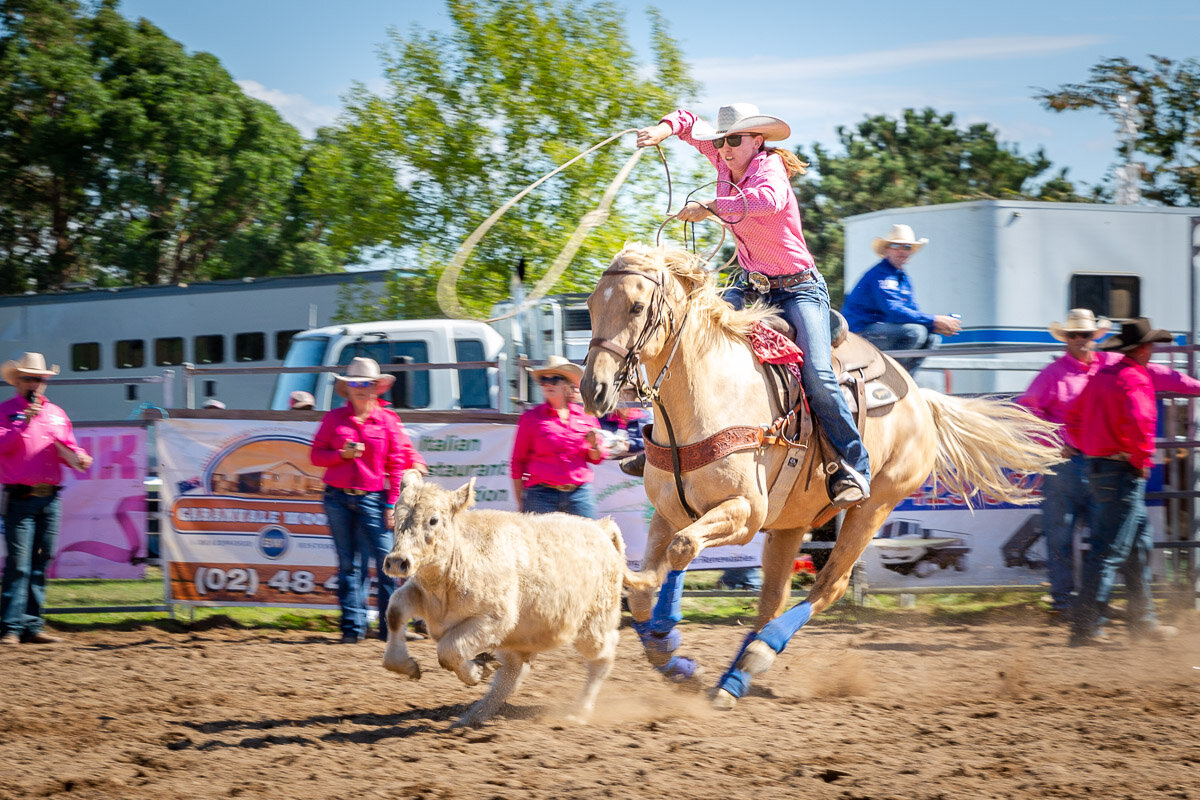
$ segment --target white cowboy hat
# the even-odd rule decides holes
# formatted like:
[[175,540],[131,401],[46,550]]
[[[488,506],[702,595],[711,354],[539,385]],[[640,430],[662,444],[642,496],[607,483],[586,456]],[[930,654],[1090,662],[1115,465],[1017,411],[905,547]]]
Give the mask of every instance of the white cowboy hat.
[[542,376],[555,374],[563,376],[577,386],[582,378],[583,369],[561,356],[551,355],[541,367],[530,367],[526,369],[536,378],[541,378]]
[[702,141],[709,141],[732,134],[752,132],[762,134],[766,141],[776,141],[788,138],[791,133],[789,125],[780,118],[760,113],[757,106],[749,103],[736,103],[731,105],[721,107],[718,113],[716,129],[702,120],[693,125],[692,138]]
[[1092,340],[1099,339],[1107,333],[1112,326],[1111,320],[1102,317],[1098,319],[1090,309],[1082,308],[1069,309],[1067,318],[1064,323],[1054,322],[1050,323],[1048,330],[1055,339],[1066,343],[1068,338],[1066,334],[1084,332],[1092,334]]
[[310,410],[315,408],[315,399],[313,395],[306,391],[298,390],[291,392],[289,399],[289,408],[295,410]]
[[877,237],[873,240],[872,247],[875,253],[881,257],[886,255],[886,248],[892,244],[911,244],[910,252],[914,254],[924,247],[929,242],[927,238],[916,240],[912,228],[905,224],[894,224],[886,237]]
[[382,374],[378,363],[374,359],[363,357],[354,357],[347,366],[345,375],[335,375],[334,391],[339,397],[348,398],[345,383],[349,381],[358,381],[367,380],[374,381],[376,394],[381,396],[390,389],[396,380],[394,375]]
[[0,367],[0,374],[7,383],[15,386],[18,377],[22,375],[47,377],[59,374],[60,370],[59,365],[54,365],[47,369],[44,356],[40,353],[26,352],[17,360],[9,360]]

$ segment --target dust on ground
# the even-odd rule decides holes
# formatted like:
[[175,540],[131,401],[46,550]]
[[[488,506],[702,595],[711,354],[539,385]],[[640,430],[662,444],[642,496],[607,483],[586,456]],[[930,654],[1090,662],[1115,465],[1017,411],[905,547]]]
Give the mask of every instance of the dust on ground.
[[[1131,644],[1118,628],[1113,645],[1070,650],[1066,632],[1032,609],[979,616],[964,624],[898,615],[875,621],[813,620],[732,712],[713,712],[703,697],[666,685],[646,663],[632,631],[623,628],[617,666],[605,686],[590,726],[565,725],[559,716],[583,685],[583,662],[569,647],[541,656],[520,691],[492,722],[479,729],[450,729],[451,722],[483,693],[437,667],[432,641],[413,642],[410,650],[425,668],[420,682],[407,681],[381,668],[382,642],[339,645],[335,634],[211,627],[173,633],[156,628],[71,632],[65,645],[16,645],[0,652],[0,798],[278,798],[324,800],[331,798],[897,798],[1200,798],[1200,614],[1180,613],[1181,637],[1159,644]],[[684,624],[684,650],[706,666],[709,686],[726,667],[747,629],[734,625]]]

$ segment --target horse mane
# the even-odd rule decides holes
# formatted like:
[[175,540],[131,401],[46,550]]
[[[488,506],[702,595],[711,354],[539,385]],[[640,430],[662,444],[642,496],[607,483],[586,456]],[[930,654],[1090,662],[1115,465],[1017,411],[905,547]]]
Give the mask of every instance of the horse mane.
[[736,342],[746,342],[749,332],[760,322],[779,315],[777,310],[761,302],[756,302],[740,310],[735,309],[723,299],[724,287],[717,285],[717,272],[706,268],[706,262],[694,254],[681,249],[662,246],[653,247],[638,243],[628,243],[614,258],[611,266],[641,269],[651,271],[660,270],[674,276],[685,291],[689,313],[700,317],[704,324],[700,325],[697,338],[703,342],[706,337],[721,337]]

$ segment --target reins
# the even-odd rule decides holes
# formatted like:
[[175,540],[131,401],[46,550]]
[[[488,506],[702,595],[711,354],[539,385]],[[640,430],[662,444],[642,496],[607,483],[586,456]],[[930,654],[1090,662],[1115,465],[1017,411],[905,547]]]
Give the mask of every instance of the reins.
[[[627,348],[611,340],[594,338],[589,342],[589,349],[598,348],[608,350],[623,360],[614,377],[614,386],[630,383],[635,387],[641,399],[650,399],[666,427],[677,494],[682,507],[694,522],[701,517],[688,502],[682,482],[680,450],[669,414],[661,399],[660,388],[667,376],[682,340],[682,334],[690,312],[690,304],[686,305],[678,325],[675,324],[673,308],[667,303],[664,280],[640,270],[610,267],[600,276],[633,275],[647,279],[655,285],[646,316],[646,321],[631,347]],[[637,369],[642,349],[656,330],[663,324],[664,316],[668,321],[666,336],[674,338],[670,353],[652,385],[647,386]]]

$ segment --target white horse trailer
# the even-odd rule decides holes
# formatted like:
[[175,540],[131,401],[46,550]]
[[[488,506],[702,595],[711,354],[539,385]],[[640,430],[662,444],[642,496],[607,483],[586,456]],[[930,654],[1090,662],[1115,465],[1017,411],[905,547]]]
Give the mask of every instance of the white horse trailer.
[[[917,237],[930,241],[907,265],[920,308],[933,314],[961,314],[964,332],[944,340],[942,353],[970,347],[1002,345],[1055,345],[1046,328],[1051,321],[1064,319],[1068,309],[1082,306],[1117,321],[1143,315],[1178,334],[1177,344],[1193,342],[1196,326],[1196,272],[1200,267],[1200,209],[992,200],[895,209],[846,218],[845,276],[847,292],[878,259],[871,242],[897,223],[911,225]],[[947,388],[957,393],[1023,391],[1036,372],[1058,353],[978,357],[978,369],[963,369],[964,359],[930,357],[917,375],[923,383],[940,377],[938,370],[956,366]]]
[[[48,395],[76,421],[124,420],[146,403],[158,406],[183,406],[180,371],[184,363],[216,367],[279,367],[295,333],[332,323],[346,287],[361,285],[366,291],[381,292],[387,271],[361,272],[233,280],[191,284],[85,290],[0,297],[0,358],[18,358],[23,351],[42,352],[49,363],[60,365],[61,373],[51,384]],[[231,375],[202,381],[197,404],[213,396],[232,409],[261,409],[267,406],[275,375]],[[87,378],[109,381],[73,385],[70,381]]]

